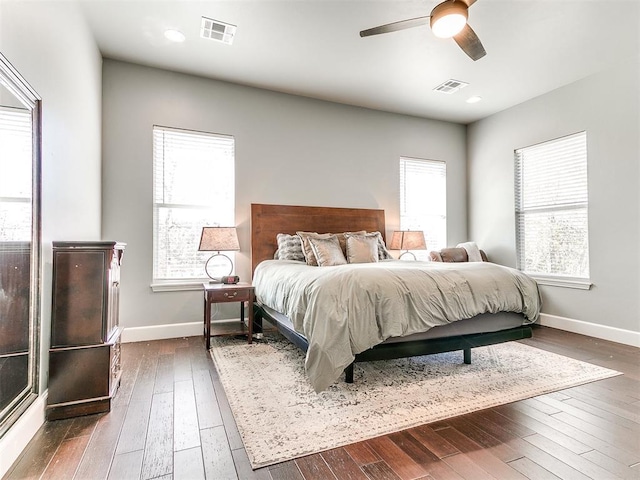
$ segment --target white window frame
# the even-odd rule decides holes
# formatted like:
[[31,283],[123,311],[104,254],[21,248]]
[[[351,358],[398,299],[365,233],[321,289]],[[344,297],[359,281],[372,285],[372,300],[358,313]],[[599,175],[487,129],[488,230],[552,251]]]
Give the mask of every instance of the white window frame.
[[[153,267],[151,288],[154,292],[161,291],[194,290],[202,289],[202,283],[209,280],[204,270],[205,262],[215,252],[198,252],[201,229],[205,226],[235,226],[235,142],[233,136],[153,125]],[[163,212],[181,212],[188,215],[201,216],[200,220],[192,222],[187,221],[181,224],[193,230],[189,238],[189,251],[194,253],[185,262],[197,265],[198,273],[181,277],[162,274],[171,270],[163,263],[159,245]],[[198,188],[198,201],[187,202],[168,198],[172,195],[166,192],[166,181],[164,177],[169,162],[179,162],[184,160],[176,147],[181,143],[187,148],[195,149],[195,153],[184,158],[199,162],[198,175],[190,184],[190,188]],[[208,184],[203,183],[203,179],[220,179],[221,171],[226,172],[215,190]],[[232,260],[235,266],[235,252],[225,252]],[[226,202],[217,202],[216,195],[224,195]],[[219,208],[222,203],[226,205],[223,211]],[[211,153],[210,165],[207,157]]]
[[[589,257],[587,148],[587,133],[583,131],[515,150],[514,154],[515,174],[515,217],[517,268],[536,279],[539,284],[580,289],[587,289],[591,288]],[[569,215],[580,214],[585,220],[586,234],[580,238],[580,246],[575,248],[586,248],[586,275],[573,275],[535,270],[527,267],[528,261],[527,252],[533,249],[530,242],[533,240],[525,234],[527,227],[534,228],[533,217],[546,214]],[[551,241],[550,237],[543,235],[536,231],[536,241]],[[534,162],[544,162],[544,171],[540,167],[535,171]],[[530,170],[530,182],[527,187],[527,170]],[[528,188],[532,192],[529,196],[525,193]],[[528,216],[532,219],[527,223]]]
[[[426,250],[413,251],[417,260],[429,260],[429,251],[444,248],[447,244],[447,225],[446,162],[438,160],[423,159],[408,157],[401,157],[399,162],[400,174],[400,230],[421,230],[425,233]],[[432,176],[431,182],[435,182],[438,188],[425,188],[425,183],[421,181],[412,184],[408,177],[413,171],[423,175]],[[421,198],[417,205],[411,199]]]

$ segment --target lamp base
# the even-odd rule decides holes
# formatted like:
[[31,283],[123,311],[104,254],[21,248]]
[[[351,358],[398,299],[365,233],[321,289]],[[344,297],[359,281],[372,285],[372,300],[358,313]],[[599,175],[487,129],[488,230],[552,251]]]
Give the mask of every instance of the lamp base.
[[401,254],[398,258],[399,259],[403,259],[401,258],[405,255],[411,255],[413,258],[413,260],[417,260],[417,259],[414,253],[409,251],[405,251],[405,252]]
[[[227,256],[218,252],[210,257],[207,261],[205,265],[205,272],[209,278],[213,279],[209,283],[223,283],[222,277],[231,275],[233,268],[233,263],[231,259]],[[225,258],[228,262],[230,266],[228,273],[225,275],[219,275],[219,271],[217,276],[213,276],[210,271],[210,264],[215,257],[221,257]]]

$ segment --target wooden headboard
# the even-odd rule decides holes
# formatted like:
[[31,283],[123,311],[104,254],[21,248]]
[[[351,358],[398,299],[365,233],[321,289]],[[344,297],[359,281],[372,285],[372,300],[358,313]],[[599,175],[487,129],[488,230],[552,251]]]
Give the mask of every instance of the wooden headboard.
[[364,209],[260,204],[251,204],[251,235],[252,273],[261,261],[268,259],[272,259],[277,247],[276,237],[278,233],[294,234],[298,231],[305,231],[321,233],[335,233],[364,230],[371,232],[378,231],[385,237],[385,221],[384,210],[376,209]]

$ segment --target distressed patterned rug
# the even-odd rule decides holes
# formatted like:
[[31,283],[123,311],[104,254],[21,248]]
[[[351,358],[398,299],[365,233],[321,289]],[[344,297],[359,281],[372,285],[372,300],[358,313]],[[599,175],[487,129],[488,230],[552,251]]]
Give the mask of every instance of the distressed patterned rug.
[[304,370],[304,354],[283,337],[272,335],[249,346],[245,340],[228,337],[213,338],[211,353],[226,393],[249,458],[254,469],[450,417],[520,400],[613,376],[621,373],[514,342],[472,349],[472,365],[462,364],[462,351],[397,360],[356,363],[353,385],[339,382],[319,394],[315,393],[308,382]]

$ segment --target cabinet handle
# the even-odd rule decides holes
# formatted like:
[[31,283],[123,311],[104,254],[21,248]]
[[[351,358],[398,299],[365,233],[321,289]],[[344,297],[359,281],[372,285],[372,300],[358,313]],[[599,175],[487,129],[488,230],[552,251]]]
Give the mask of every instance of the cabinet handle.
[[233,298],[237,296],[238,292],[236,291],[231,294],[227,292],[224,292],[224,296],[228,298]]

